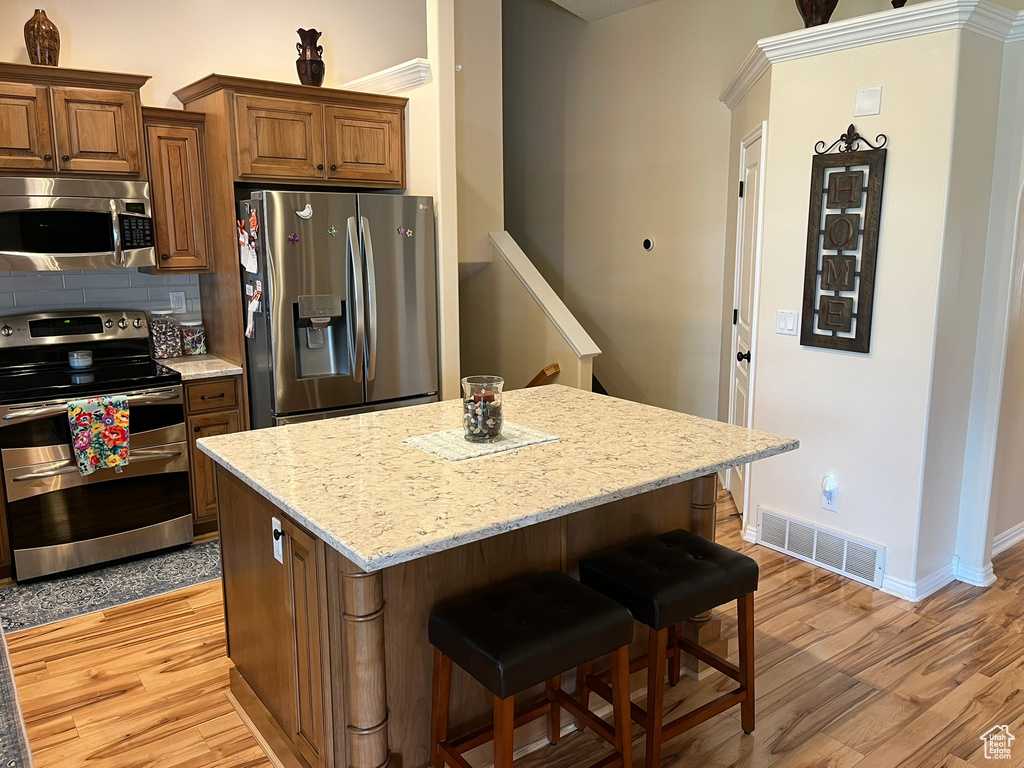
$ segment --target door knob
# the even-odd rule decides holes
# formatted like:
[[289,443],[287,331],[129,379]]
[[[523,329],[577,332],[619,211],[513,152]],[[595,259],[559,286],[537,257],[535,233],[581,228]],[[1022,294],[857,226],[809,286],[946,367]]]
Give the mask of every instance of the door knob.
[[70,160],[70,156],[67,154],[62,154],[61,159],[62,161],[66,162]]
[[279,529],[273,529],[273,536],[275,541],[280,540],[284,535],[283,531]]
[[745,361],[749,363],[751,359],[751,354],[749,350],[745,353],[737,352],[737,357],[736,355],[737,362],[741,362],[745,360]]

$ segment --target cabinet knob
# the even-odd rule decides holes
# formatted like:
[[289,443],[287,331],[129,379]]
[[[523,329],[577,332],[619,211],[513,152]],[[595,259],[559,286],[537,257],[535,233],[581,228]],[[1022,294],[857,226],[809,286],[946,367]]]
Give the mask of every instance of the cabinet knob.
[[52,155],[46,153],[43,157],[44,161],[48,162],[52,161]]
[[324,168],[323,164],[319,164],[318,163],[317,168],[318,171],[322,171]]
[[62,161],[66,162],[70,160],[70,156],[67,154],[62,154],[61,159]]
[[333,171],[337,171],[337,166],[336,164],[332,164],[330,167],[330,170]]
[[165,254],[161,254],[161,260],[166,261],[168,261],[170,258],[169,254],[163,253]]
[[201,431],[201,427],[197,426],[193,428],[193,431],[196,433],[200,433]]

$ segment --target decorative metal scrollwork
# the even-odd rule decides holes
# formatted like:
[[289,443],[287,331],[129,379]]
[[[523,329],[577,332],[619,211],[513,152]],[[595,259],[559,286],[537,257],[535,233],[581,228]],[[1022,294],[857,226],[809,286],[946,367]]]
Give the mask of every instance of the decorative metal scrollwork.
[[889,138],[884,134],[879,134],[875,139],[874,144],[859,134],[852,123],[844,134],[826,149],[825,141],[816,142],[815,149],[816,154],[821,155],[828,154],[838,147],[840,153],[846,153],[859,151],[861,142],[867,145],[870,149],[877,150],[884,148],[887,144]]

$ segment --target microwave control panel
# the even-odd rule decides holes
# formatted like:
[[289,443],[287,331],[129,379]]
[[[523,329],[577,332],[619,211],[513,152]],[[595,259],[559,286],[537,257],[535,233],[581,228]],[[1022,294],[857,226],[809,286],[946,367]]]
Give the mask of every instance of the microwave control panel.
[[145,216],[120,214],[120,224],[121,246],[124,250],[144,248],[150,248],[155,247],[152,218]]

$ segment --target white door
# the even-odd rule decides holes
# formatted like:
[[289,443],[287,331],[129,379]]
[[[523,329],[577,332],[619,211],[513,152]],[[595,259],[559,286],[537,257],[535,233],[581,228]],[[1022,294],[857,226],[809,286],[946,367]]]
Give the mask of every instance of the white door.
[[[753,410],[752,396],[754,375],[759,273],[761,251],[764,139],[766,124],[761,124],[741,142],[740,166],[741,170],[741,196],[737,210],[737,241],[734,298],[732,365],[730,397],[730,422],[739,426],[751,426]],[[749,464],[730,469],[728,486],[746,525],[747,513],[746,487],[748,482]]]

